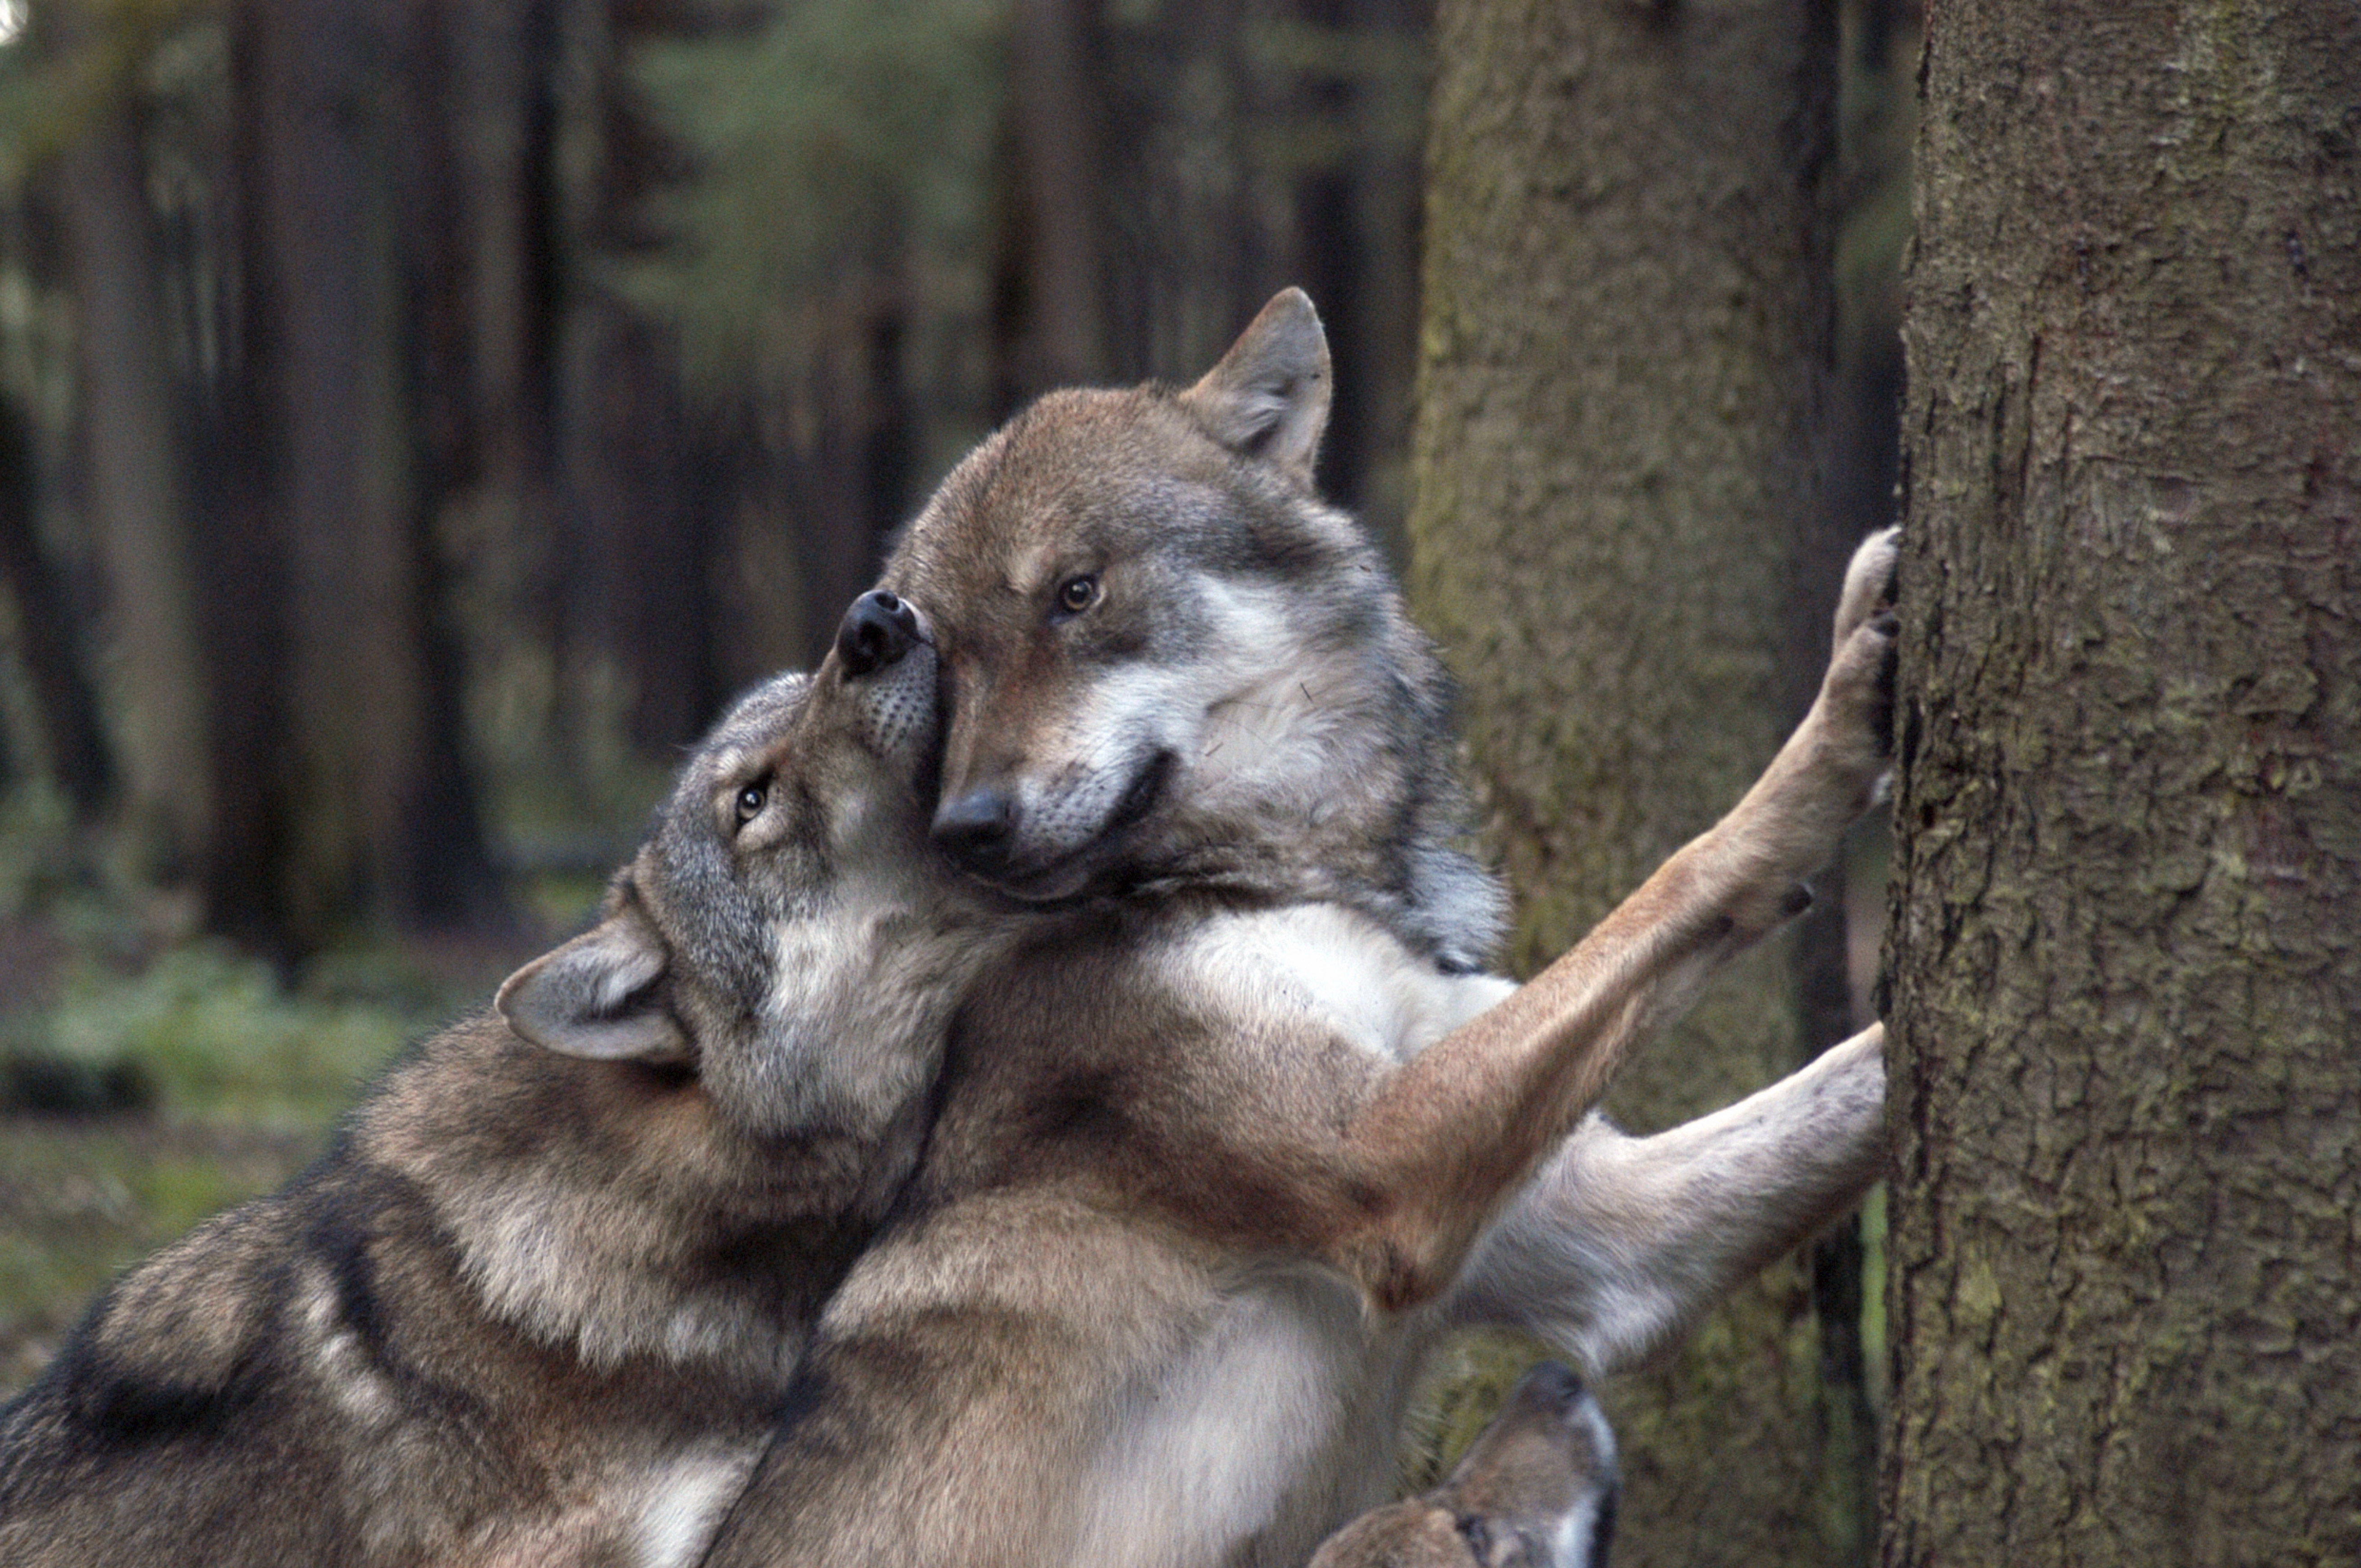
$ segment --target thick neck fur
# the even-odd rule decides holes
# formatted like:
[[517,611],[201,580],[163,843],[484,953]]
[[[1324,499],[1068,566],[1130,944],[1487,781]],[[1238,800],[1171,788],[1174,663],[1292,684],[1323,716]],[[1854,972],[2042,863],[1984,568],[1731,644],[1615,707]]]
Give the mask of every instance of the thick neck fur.
[[1231,888],[1261,897],[1335,901],[1366,914],[1448,970],[1485,968],[1505,925],[1506,898],[1498,882],[1466,848],[1466,801],[1452,769],[1454,688],[1429,642],[1411,623],[1381,566],[1366,570],[1330,575],[1358,588],[1324,606],[1305,606],[1306,630],[1283,662],[1211,713],[1200,753],[1178,787],[1182,804],[1141,849],[1142,891],[1181,884]]
[[394,1072],[357,1119],[352,1136],[359,1157],[404,1176],[423,1192],[467,1282],[490,1316],[596,1369],[640,1358],[705,1367],[753,1382],[784,1379],[800,1355],[811,1321],[920,1153],[931,1091],[916,1093],[868,1127],[808,1127],[793,1135],[760,1135],[731,1121],[693,1080],[639,1066],[562,1058],[514,1038],[495,1017],[458,1025]]

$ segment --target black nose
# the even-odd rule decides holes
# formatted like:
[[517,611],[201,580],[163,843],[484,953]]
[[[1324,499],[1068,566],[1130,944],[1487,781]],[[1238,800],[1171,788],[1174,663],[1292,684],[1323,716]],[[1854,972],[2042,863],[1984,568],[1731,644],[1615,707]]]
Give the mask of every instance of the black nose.
[[1544,1361],[1529,1368],[1515,1393],[1545,1409],[1568,1413],[1582,1402],[1586,1390],[1579,1377],[1570,1369],[1559,1363]]
[[852,604],[841,621],[835,645],[845,675],[859,676],[898,662],[919,640],[919,623],[915,611],[895,595],[881,589],[864,594]]
[[956,861],[972,870],[989,872],[1005,865],[1013,839],[1016,812],[1013,799],[1004,791],[983,788],[942,804],[936,814],[930,832],[934,841]]

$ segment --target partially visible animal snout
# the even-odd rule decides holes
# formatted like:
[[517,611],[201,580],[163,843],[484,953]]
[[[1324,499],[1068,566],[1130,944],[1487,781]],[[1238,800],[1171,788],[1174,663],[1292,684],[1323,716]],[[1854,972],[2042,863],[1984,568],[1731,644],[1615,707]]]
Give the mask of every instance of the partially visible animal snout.
[[1170,782],[1176,760],[1168,749],[1136,747],[1116,765],[1071,765],[1041,780],[1018,768],[995,781],[952,794],[948,787],[930,830],[935,843],[961,868],[1022,898],[1059,898],[1076,893],[1118,851],[1124,834],[1154,810]]
[[912,604],[881,588],[865,593],[853,602],[840,623],[834,646],[845,674],[859,677],[900,661],[916,644],[928,640],[924,622]]
[[949,729],[944,740],[940,799],[929,829],[933,843],[960,869],[1022,899],[1058,899],[1078,893],[1121,854],[1128,831],[1154,810],[1172,775],[1173,758],[1131,707],[1142,680],[1136,670],[1108,675],[1089,666],[1059,668],[1060,662],[1021,648],[995,658],[972,652],[947,661]]
[[1613,1435],[1597,1401],[1573,1372],[1558,1363],[1543,1362],[1528,1372],[1442,1486],[1422,1497],[1369,1512],[1330,1539],[1312,1562],[1314,1568],[1604,1568],[1612,1534],[1619,1479]]
[[994,786],[972,790],[941,804],[931,826],[931,839],[957,863],[977,874],[988,876],[1006,869],[1018,817],[1018,807],[1013,794],[1006,788]]

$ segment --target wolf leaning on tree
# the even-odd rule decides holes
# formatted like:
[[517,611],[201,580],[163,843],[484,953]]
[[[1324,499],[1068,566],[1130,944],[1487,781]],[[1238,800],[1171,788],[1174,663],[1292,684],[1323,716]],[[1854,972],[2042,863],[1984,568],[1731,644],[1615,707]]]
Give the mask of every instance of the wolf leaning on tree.
[[1592,1367],[1635,1354],[1857,1194],[1878,1165],[1879,1038],[1873,1030],[1719,1118],[1635,1144],[1586,1115],[1623,1051],[1677,1014],[1718,966],[1789,917],[1881,781],[1893,642],[1890,536],[1865,544],[1847,576],[1830,664],[1812,709],[1756,787],[1566,955],[1521,990],[1479,972],[1501,900],[1456,839],[1443,675],[1363,535],[1312,494],[1312,459],[1329,401],[1328,352],[1310,302],[1289,291],[1196,387],[1051,394],[971,455],[913,523],[884,580],[933,618],[950,706],[934,837],[973,877],[1043,907],[1016,952],[977,983],[954,1022],[933,1135],[894,1220],[829,1302],[777,1443],[720,1532],[712,1563],[1300,1563],[1321,1538],[1381,1492],[1408,1387],[1433,1338],[1455,1319],[1501,1317],[1548,1332]]
[[[757,691],[697,752],[598,927],[511,978],[499,1014],[461,1025],[391,1071],[313,1173],[192,1234],[110,1291],[40,1383],[0,1419],[0,1546],[10,1562],[695,1562],[785,1397],[795,1412],[722,1549],[737,1558],[1294,1560],[1381,1487],[1405,1388],[1432,1334],[1454,1320],[1519,1322],[1598,1371],[1644,1352],[1853,1199],[1878,1167],[1881,1080],[1872,1035],[1713,1118],[1637,1141],[1590,1117],[1549,1157],[1628,1041],[1664,1019],[1716,960],[1778,921],[1876,776],[1874,696],[1888,634],[1868,620],[1890,551],[1858,561],[1823,701],[1749,800],[1526,992],[1475,973],[1499,916],[1493,884],[1458,850],[1442,680],[1365,540],[1312,496],[1309,464],[1327,400],[1325,348],[1307,302],[1285,295],[1198,388],[1052,397],[965,463],[910,534],[890,580],[928,596],[955,671],[934,833],[972,873],[955,877],[922,851],[936,759],[936,649],[907,605],[865,598],[823,670]],[[897,1216],[829,1312],[823,1353],[790,1389],[818,1304],[891,1210]]]

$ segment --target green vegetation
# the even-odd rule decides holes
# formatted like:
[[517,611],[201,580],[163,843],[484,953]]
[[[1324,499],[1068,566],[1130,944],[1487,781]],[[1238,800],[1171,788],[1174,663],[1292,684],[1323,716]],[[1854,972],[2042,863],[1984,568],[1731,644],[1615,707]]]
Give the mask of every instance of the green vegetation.
[[[440,948],[384,943],[322,953],[288,980],[223,943],[187,935],[185,906],[135,886],[108,886],[56,811],[22,791],[0,806],[0,1398],[34,1376],[96,1292],[113,1277],[214,1213],[282,1184],[313,1157],[362,1084],[403,1046],[481,1002],[519,954],[494,942]],[[545,901],[554,913],[573,919],[579,889],[555,887]]]
[[960,296],[940,302],[980,312],[994,138],[1005,83],[1002,58],[1003,6],[994,0],[812,0],[782,8],[758,37],[665,40],[640,50],[635,76],[664,130],[692,155],[701,177],[662,192],[654,204],[674,242],[629,275],[634,291],[680,321],[693,363],[711,377],[802,366],[822,327],[812,318],[840,306],[835,284],[848,269],[899,263],[920,290]]
[[66,1119],[18,1115],[0,1119],[0,1396],[14,1392],[37,1375],[93,1296],[116,1273],[183,1234],[202,1218],[283,1183],[317,1150],[321,1132],[147,1118]]
[[126,978],[85,959],[67,976],[58,1003],[37,1018],[29,1051],[82,1069],[89,1077],[139,1085],[131,1096],[199,1119],[245,1121],[301,1127],[319,1124],[349,1100],[356,1087],[390,1055],[409,1031],[409,1020],[379,1003],[320,998],[282,989],[266,967],[215,943],[197,943],[161,953],[141,972]]

